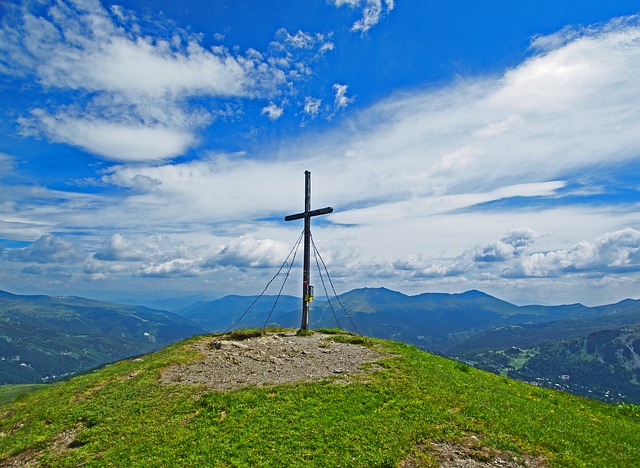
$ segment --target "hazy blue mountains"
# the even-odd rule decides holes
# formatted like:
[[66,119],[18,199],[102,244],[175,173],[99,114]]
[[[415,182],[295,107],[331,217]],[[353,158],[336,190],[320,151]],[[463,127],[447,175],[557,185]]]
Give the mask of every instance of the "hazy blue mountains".
[[[448,354],[449,349],[468,340],[479,333],[501,327],[518,324],[535,324],[578,316],[589,308],[579,305],[552,307],[523,307],[512,304],[475,290],[459,294],[431,293],[409,296],[383,288],[373,289],[365,288],[351,291],[341,296],[340,301],[361,333],[382,338],[388,338],[409,343],[430,351]],[[328,303],[324,302],[312,305],[311,321],[317,326],[327,326],[336,323]],[[354,330],[350,322],[335,299],[332,304],[339,322],[345,329]]]
[[176,314],[135,306],[128,306],[74,297],[20,296],[0,291],[0,384],[15,383],[32,383],[52,381],[73,373],[127,357],[157,350],[169,344],[193,335],[204,333],[204,329]]
[[211,332],[225,332],[233,325],[238,324],[232,328],[262,327],[266,324],[288,327],[300,327],[300,318],[301,298],[290,296],[248,296],[231,295],[212,301],[200,301],[177,311],[179,314]]

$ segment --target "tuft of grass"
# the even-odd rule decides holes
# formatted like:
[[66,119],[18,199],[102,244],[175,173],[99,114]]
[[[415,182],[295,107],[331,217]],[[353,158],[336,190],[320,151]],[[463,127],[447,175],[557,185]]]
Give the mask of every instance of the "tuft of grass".
[[640,405],[628,404],[623,403],[618,405],[618,409],[619,413],[636,419],[637,422],[640,422]]
[[341,329],[336,327],[337,328],[321,328],[315,329],[316,332],[329,335],[334,335],[347,333]]
[[279,326],[269,326],[265,328],[265,333],[279,333],[290,332],[292,328],[288,328]]
[[313,330],[308,330],[298,329],[296,333],[296,336],[311,336],[315,333],[314,332]]
[[455,365],[455,369],[462,372],[467,373],[469,373],[471,369],[471,366],[463,362],[459,362],[458,360]]
[[349,333],[345,333],[343,334],[339,334],[330,336],[326,338],[326,340],[357,345],[370,345],[372,342],[372,340],[366,337],[360,335],[356,335]]
[[344,343],[363,345],[370,345],[371,341],[366,337],[349,332],[343,330],[339,328],[320,328],[315,330],[316,332],[332,336],[325,338],[329,341],[332,341]]
[[229,338],[236,341],[240,341],[245,340],[251,338],[263,336],[266,330],[259,328],[243,328],[245,329],[240,329],[233,331],[229,333]]

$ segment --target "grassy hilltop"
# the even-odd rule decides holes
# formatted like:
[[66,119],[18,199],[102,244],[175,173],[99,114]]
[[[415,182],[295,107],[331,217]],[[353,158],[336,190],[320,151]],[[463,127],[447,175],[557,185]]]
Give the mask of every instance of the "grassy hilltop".
[[[365,344],[392,355],[382,359],[380,371],[347,376],[338,374],[323,380],[263,387],[250,387],[224,392],[207,389],[203,386],[161,383],[160,375],[168,366],[200,358],[192,345],[204,337],[194,337],[144,357],[117,362],[100,370],[17,397],[14,401],[0,405],[0,466],[18,466],[31,463],[46,466],[319,466],[367,467],[438,466],[438,447],[460,447],[467,457],[482,461],[499,459],[532,460],[540,466],[635,466],[640,456],[640,407],[631,405],[609,405],[497,376],[396,342],[366,339]],[[335,334],[332,338],[347,342],[353,337]]]

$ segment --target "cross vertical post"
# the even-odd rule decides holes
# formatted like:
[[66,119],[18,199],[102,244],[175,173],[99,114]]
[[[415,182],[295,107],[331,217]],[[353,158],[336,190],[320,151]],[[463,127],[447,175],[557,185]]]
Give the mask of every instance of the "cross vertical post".
[[303,248],[304,252],[303,265],[302,300],[302,311],[301,330],[308,331],[309,321],[309,317],[308,312],[309,308],[309,304],[313,299],[312,287],[310,285],[310,249],[311,227],[311,217],[331,213],[333,212],[333,208],[329,207],[323,208],[316,210],[311,210],[311,175],[310,171],[305,171],[305,207],[304,212],[284,217],[285,221],[290,221],[300,219],[304,219],[304,244]]
[[309,171],[305,171],[305,202],[304,233],[303,250],[304,248],[303,265],[303,273],[302,292],[303,296],[302,307],[302,317],[301,330],[308,330],[308,311],[311,295],[309,290],[310,278],[310,237],[311,233],[310,229],[311,223],[311,219],[308,214],[311,209],[311,174]]

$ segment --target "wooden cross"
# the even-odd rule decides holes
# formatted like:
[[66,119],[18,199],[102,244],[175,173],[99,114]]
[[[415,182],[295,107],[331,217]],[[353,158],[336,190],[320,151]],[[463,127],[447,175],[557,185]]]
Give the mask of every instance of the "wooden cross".
[[303,266],[302,315],[301,330],[308,330],[308,312],[309,304],[313,299],[313,288],[309,285],[310,273],[310,253],[311,217],[332,213],[334,208],[328,207],[315,210],[311,210],[311,173],[305,170],[305,208],[304,212],[291,215],[284,217],[285,221],[290,221],[300,219],[304,219],[304,253]]

